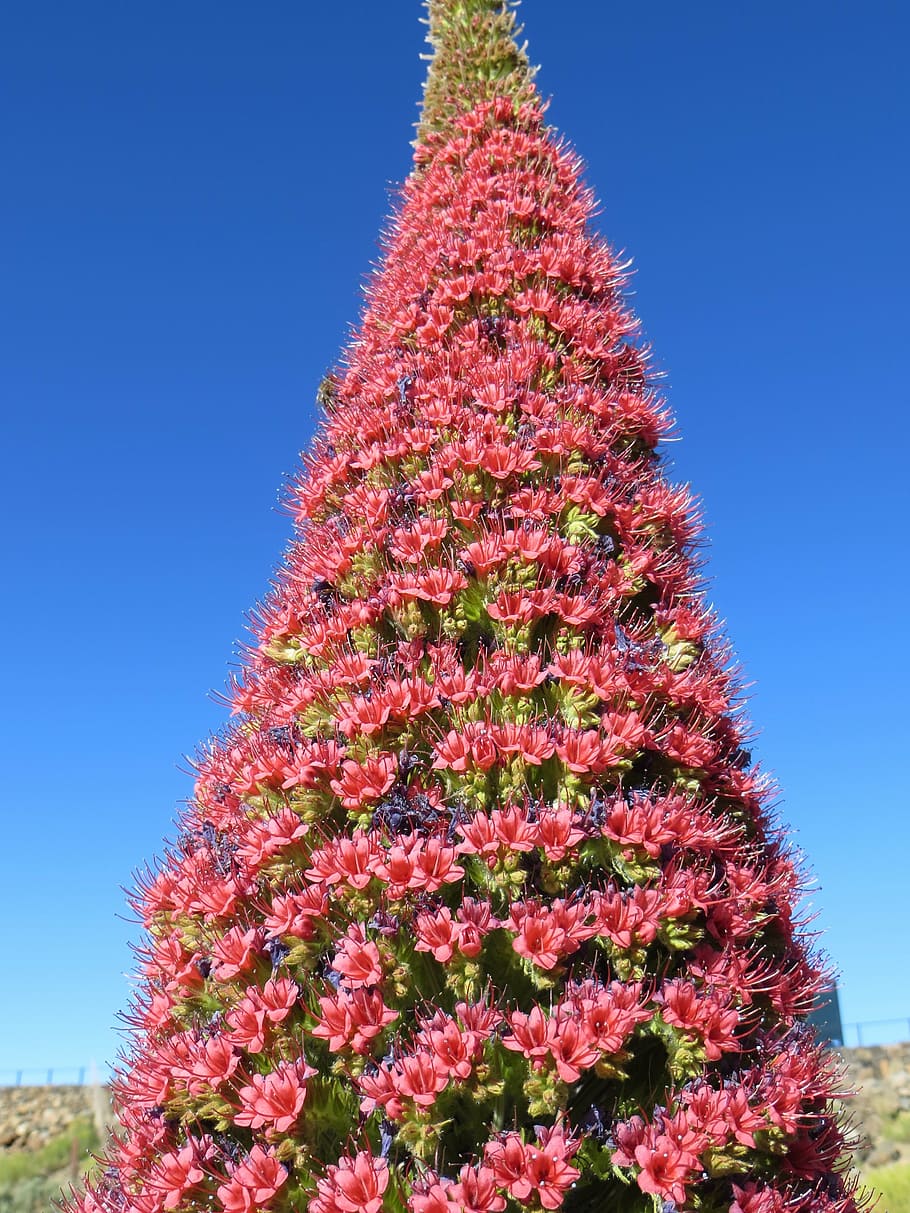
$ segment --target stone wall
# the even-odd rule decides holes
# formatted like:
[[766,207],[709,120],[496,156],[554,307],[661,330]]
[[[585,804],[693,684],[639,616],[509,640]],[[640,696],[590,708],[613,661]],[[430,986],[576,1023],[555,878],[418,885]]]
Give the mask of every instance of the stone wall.
[[[850,1102],[852,1118],[861,1128],[865,1140],[859,1151],[859,1160],[869,1167],[900,1161],[910,1161],[910,1043],[863,1047],[842,1050],[849,1086],[858,1093]],[[64,1132],[74,1119],[86,1116],[94,1117],[101,1138],[111,1118],[108,1094],[105,1087],[77,1086],[23,1086],[19,1087],[0,1087],[0,1150],[34,1150]]]
[[865,1166],[880,1166],[895,1162],[910,1162],[910,1042],[892,1045],[860,1047],[840,1050],[846,1064],[848,1085],[857,1093],[849,1102],[853,1118],[865,1139],[858,1152],[859,1159]]
[[0,1151],[15,1150],[35,1151],[64,1132],[74,1120],[86,1117],[93,1118],[99,1131],[99,1137],[103,1137],[111,1118],[109,1097],[106,1087],[86,1086],[22,1086],[0,1087]]

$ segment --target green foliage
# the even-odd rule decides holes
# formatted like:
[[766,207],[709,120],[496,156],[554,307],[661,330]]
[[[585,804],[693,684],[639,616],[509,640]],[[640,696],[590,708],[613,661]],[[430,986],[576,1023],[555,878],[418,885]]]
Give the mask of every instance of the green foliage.
[[91,1165],[91,1153],[99,1148],[98,1133],[90,1117],[84,1116],[73,1122],[66,1131],[36,1151],[12,1151],[0,1156],[0,1212],[7,1213],[7,1209],[25,1209],[31,1206],[6,1205],[12,1189],[17,1187],[39,1190],[33,1181],[57,1177],[57,1184],[53,1194],[58,1195],[60,1181],[57,1174],[64,1171],[63,1180],[73,1154],[78,1159],[80,1172]]
[[885,1121],[882,1127],[882,1136],[888,1140],[898,1142],[910,1142],[910,1112],[902,1111],[890,1120]]
[[56,1175],[47,1177],[35,1176],[20,1181],[8,1187],[0,1188],[0,1213],[47,1213],[60,1198],[65,1188],[68,1177],[66,1172],[61,1172]]
[[866,1184],[880,1197],[875,1213],[910,1213],[910,1164],[903,1163],[870,1171],[864,1176]]

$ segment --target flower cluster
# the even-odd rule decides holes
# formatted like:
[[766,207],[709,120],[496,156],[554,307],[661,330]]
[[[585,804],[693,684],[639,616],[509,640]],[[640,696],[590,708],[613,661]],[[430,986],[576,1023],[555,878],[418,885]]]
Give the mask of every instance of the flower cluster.
[[593,204],[576,159],[548,129],[501,0],[430,0],[431,31],[439,46],[417,152],[355,342],[320,392],[326,416],[291,493],[299,535],[257,616],[255,643],[232,693],[238,724],[199,756],[196,790],[176,844],[140,882],[134,903],[145,924],[132,1046],[116,1077],[120,1126],[106,1153],[103,1177],[70,1204],[76,1210],[362,1213],[496,1213],[510,1202],[533,1209],[581,1208],[587,1200],[631,1213],[651,1197],[675,1206],[749,1213],[855,1213],[859,1206],[841,1161],[845,1141],[829,1112],[838,1079],[800,1025],[824,979],[797,917],[798,875],[766,807],[770,787],[751,763],[730,656],[700,592],[697,511],[687,492],[668,483],[656,447],[669,424],[622,295],[624,269],[591,227]]

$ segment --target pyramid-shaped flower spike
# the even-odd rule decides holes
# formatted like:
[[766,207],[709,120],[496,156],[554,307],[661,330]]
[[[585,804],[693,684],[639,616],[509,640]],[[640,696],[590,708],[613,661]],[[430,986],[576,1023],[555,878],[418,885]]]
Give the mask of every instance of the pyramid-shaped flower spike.
[[656,446],[668,423],[622,294],[624,269],[591,227],[593,204],[576,160],[547,128],[509,6],[496,0],[430,0],[432,60],[414,159],[355,341],[320,393],[327,415],[292,491],[298,538],[258,616],[255,648],[234,690],[236,727],[201,754],[195,796],[178,840],[135,896],[146,925],[132,1043],[115,1082],[121,1125],[107,1151],[102,1178],[70,1203],[73,1210],[452,1213],[510,1208],[840,1213],[857,1210],[834,1106],[835,1068],[802,1024],[823,979],[795,912],[799,878],[767,810],[768,786],[751,764],[727,649],[704,602],[695,558],[698,514],[686,491],[668,484]]

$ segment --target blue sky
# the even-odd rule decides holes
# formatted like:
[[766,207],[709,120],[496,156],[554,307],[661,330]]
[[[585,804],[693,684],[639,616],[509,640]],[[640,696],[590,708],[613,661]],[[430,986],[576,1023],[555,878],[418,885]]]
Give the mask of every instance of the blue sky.
[[[314,429],[314,392],[354,322],[393,184],[405,175],[424,66],[417,0],[335,6],[203,0],[113,3],[35,0],[0,12],[0,397],[4,432],[3,563],[5,845],[0,850],[0,928],[5,992],[0,1002],[0,1081],[17,1067],[102,1065],[118,1051],[115,1016],[127,999],[132,926],[121,887],[158,848],[191,785],[184,756],[225,718],[216,700],[245,633],[245,614],[264,591],[290,531],[275,496]],[[674,475],[690,480],[705,502],[713,596],[751,683],[759,754],[782,785],[782,812],[818,878],[813,904],[841,978],[846,1021],[910,1017],[906,916],[907,796],[907,389],[902,367],[908,323],[908,166],[900,149],[910,116],[901,78],[910,18],[897,2],[637,3],[524,0],[523,21],[551,118],[582,154],[602,206],[600,230],[636,258],[635,300],[680,423]]]

